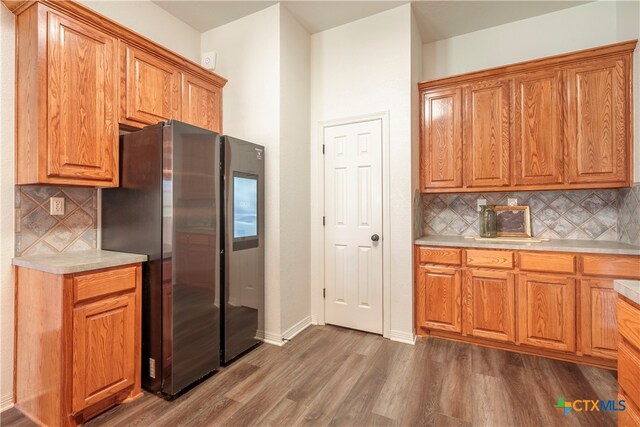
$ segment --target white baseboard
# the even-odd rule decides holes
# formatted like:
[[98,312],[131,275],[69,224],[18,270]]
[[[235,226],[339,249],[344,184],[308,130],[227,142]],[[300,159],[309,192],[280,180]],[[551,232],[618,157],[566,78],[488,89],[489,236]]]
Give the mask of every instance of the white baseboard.
[[12,393],[7,395],[1,397],[3,398],[0,398],[0,412],[2,412],[9,409],[13,407],[13,397]]
[[415,345],[416,338],[413,333],[409,333],[401,331],[389,331],[389,334],[385,337],[393,341],[401,342],[406,344]]
[[264,337],[264,342],[270,344],[278,346],[282,346],[289,340],[290,340],[309,326],[313,324],[309,315],[303,319],[281,334],[277,334],[269,332],[265,332]]
[[285,342],[282,340],[282,336],[280,334],[276,334],[269,332],[265,331],[264,338],[264,342],[273,345],[279,346],[283,346]]
[[311,316],[307,316],[297,323],[290,328],[282,334],[282,339],[289,340],[293,338],[298,334],[308,327],[312,324]]

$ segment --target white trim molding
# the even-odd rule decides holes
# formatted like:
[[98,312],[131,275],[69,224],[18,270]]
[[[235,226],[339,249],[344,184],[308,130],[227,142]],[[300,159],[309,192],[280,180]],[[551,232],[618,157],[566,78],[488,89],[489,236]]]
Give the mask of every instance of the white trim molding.
[[290,328],[283,332],[282,337],[283,340],[290,340],[292,339],[301,332],[313,324],[312,321],[311,316],[307,316],[294,325]]
[[315,324],[312,320],[311,316],[307,316],[282,333],[283,334],[276,334],[265,331],[264,342],[269,344],[279,346],[283,346],[288,341],[292,339],[297,335],[308,327]]
[[0,412],[3,412],[13,407],[14,406],[13,399],[13,395],[11,394],[7,394],[9,395],[3,396],[0,400]]
[[416,339],[416,335],[402,331],[389,331],[388,335],[385,335],[385,337],[391,340],[412,345],[415,345]]

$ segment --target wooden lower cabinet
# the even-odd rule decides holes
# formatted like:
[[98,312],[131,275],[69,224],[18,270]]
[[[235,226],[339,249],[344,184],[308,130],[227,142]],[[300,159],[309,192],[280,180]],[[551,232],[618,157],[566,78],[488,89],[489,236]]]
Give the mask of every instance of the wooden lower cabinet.
[[619,400],[626,400],[626,410],[618,414],[618,426],[640,426],[640,305],[617,294],[618,322],[618,366]]
[[515,342],[515,282],[513,273],[501,271],[479,270],[470,269],[464,272],[464,288],[463,295],[465,311],[463,326],[463,334],[472,336],[506,342]]
[[134,293],[104,299],[73,309],[73,398],[72,411],[76,413],[112,395],[133,385],[135,378],[136,298]]
[[575,351],[575,279],[563,276],[531,274],[525,273],[518,276],[519,319],[519,334],[518,339],[520,344],[571,352]]
[[[487,249],[456,247],[432,247],[417,245],[415,249],[415,318],[417,335],[427,335],[608,368],[616,369],[620,359],[618,333],[626,334],[627,340],[637,342],[640,349],[640,311],[633,312],[630,302],[620,303],[618,294],[612,289],[615,278],[640,280],[640,257],[628,255],[610,255],[536,251]],[[640,350],[638,351],[638,366],[640,366]],[[636,375],[640,377],[640,367]]]
[[15,405],[26,416],[40,425],[63,426],[76,426],[117,404],[141,397],[140,381],[141,303],[141,263],[101,270],[65,275],[58,275],[16,266],[16,294]]
[[613,280],[581,280],[579,284],[580,310],[580,323],[581,327],[580,346],[579,350],[584,354],[599,357],[616,360],[617,356],[617,310],[616,306],[617,294],[613,288]]
[[416,322],[418,328],[439,330],[455,332],[461,332],[461,273],[459,268],[451,267],[429,266],[419,266],[416,291]]

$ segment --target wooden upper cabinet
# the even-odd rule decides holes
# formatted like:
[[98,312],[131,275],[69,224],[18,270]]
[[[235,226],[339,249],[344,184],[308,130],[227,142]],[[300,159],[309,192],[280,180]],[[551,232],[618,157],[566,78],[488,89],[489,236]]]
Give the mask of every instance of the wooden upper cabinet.
[[562,102],[562,71],[549,70],[519,75],[515,79],[514,138],[514,148],[516,156],[515,171],[515,185],[562,184],[564,175],[563,171]]
[[581,348],[579,349],[583,354],[615,360],[617,356],[617,292],[613,291],[613,280],[581,280],[580,287]]
[[180,72],[169,63],[156,56],[152,55],[121,42],[120,47],[120,96],[120,123],[138,127],[155,124],[161,121],[172,119],[180,119]]
[[[632,133],[632,59],[636,40],[432,81],[419,84],[421,107],[421,191],[435,193],[489,191],[546,190],[625,187],[630,185],[632,173],[631,145]],[[458,121],[460,103],[462,107],[462,125]],[[462,146],[462,167],[458,166]]]
[[422,115],[421,168],[421,185],[423,189],[434,188],[454,188],[462,186],[462,92],[460,88],[429,91],[422,95],[422,102],[423,108]]
[[463,294],[464,304],[464,313],[463,334],[505,342],[515,342],[515,285],[514,274],[511,272],[470,269],[464,272],[465,282]]
[[466,187],[495,187],[508,186],[510,182],[510,155],[511,137],[510,133],[511,101],[511,80],[500,80],[475,82],[465,87],[464,92],[465,103],[464,114],[464,155],[465,159],[464,172]]
[[461,272],[459,268],[420,265],[417,272],[416,293],[416,317],[417,329],[434,329],[460,333],[462,329],[461,321],[462,317],[461,310]]
[[222,103],[221,96],[223,90],[219,87],[195,76],[184,73],[182,79],[182,121],[207,129],[220,133],[222,132]]
[[37,2],[18,16],[17,25],[17,132],[17,184],[62,184],[112,187],[118,185],[117,163],[118,159],[117,85],[117,40],[89,26],[55,13]]
[[518,275],[519,343],[548,349],[572,352],[575,351],[576,320],[575,311],[575,279],[558,275],[522,274]]
[[570,183],[599,183],[616,182],[623,185],[628,184],[630,176],[630,133],[629,102],[630,98],[629,81],[630,72],[629,67],[630,56],[624,58],[599,59],[587,62],[567,69],[568,127],[567,139],[568,157],[568,179]]

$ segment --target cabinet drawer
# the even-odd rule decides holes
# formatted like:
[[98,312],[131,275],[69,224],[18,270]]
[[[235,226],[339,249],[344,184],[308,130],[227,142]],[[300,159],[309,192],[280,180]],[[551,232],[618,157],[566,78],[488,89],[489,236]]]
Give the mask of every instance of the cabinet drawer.
[[449,248],[427,248],[421,247],[419,250],[419,262],[422,263],[436,264],[459,265],[461,264],[461,249]]
[[640,257],[628,256],[585,255],[583,255],[583,273],[586,275],[640,279]]
[[538,253],[530,252],[521,252],[519,256],[521,270],[544,272],[563,273],[575,273],[575,258],[573,255],[563,254]]
[[136,267],[127,267],[108,270],[101,272],[77,276],[73,277],[74,287],[74,303],[118,292],[135,289],[136,283]]
[[625,393],[632,401],[640,403],[640,385],[638,381],[640,377],[640,355],[637,350],[632,347],[624,340],[620,340],[618,350],[618,382]]
[[509,251],[487,250],[468,249],[466,252],[466,262],[467,266],[478,267],[513,269],[513,252]]
[[634,307],[630,304],[618,297],[617,306],[618,332],[638,348],[640,348],[640,309]]

